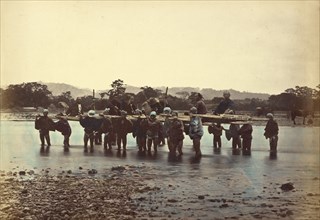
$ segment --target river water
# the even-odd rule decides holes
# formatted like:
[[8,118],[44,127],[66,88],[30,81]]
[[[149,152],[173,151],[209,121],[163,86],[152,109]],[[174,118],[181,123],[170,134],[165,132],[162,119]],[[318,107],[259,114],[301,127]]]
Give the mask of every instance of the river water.
[[[320,202],[319,155],[320,146],[319,127],[280,127],[277,158],[269,155],[269,142],[263,137],[264,126],[253,126],[252,156],[240,155],[233,155],[230,142],[223,136],[221,153],[217,154],[213,152],[212,137],[206,130],[201,142],[201,149],[204,156],[199,160],[193,160],[192,142],[186,135],[183,148],[184,154],[180,160],[171,160],[168,156],[167,146],[159,147],[158,154],[150,156],[142,156],[137,153],[137,147],[131,134],[128,135],[127,157],[118,156],[114,146],[112,154],[106,154],[101,145],[95,147],[94,153],[83,153],[83,129],[78,122],[71,121],[72,133],[70,141],[71,147],[69,152],[64,152],[62,147],[63,137],[59,132],[50,132],[52,145],[48,152],[40,152],[39,132],[34,129],[34,122],[28,121],[1,121],[0,170],[16,172],[23,170],[34,170],[37,174],[49,170],[51,174],[64,172],[70,169],[74,175],[86,175],[88,169],[96,169],[101,176],[115,166],[122,165],[133,165],[146,167],[144,176],[150,176],[144,180],[145,184],[158,186],[161,190],[143,196],[144,200],[136,199],[140,214],[138,218],[148,216],[158,220],[164,217],[182,219],[223,219],[227,218],[240,219],[319,219]],[[281,192],[280,185],[288,182],[293,183],[295,188],[292,192]],[[167,201],[178,201],[169,205]],[[226,129],[229,125],[223,125]],[[197,198],[206,198],[201,200]]]

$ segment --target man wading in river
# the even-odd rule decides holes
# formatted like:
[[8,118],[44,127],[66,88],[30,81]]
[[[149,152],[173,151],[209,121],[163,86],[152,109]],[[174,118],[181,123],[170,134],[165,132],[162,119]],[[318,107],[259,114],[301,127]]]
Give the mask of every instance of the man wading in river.
[[57,131],[61,132],[61,133],[64,137],[63,146],[64,144],[64,150],[67,151],[68,151],[70,146],[69,141],[71,134],[71,128],[68,122],[68,120],[62,117],[64,115],[61,113],[56,116],[59,120],[59,121],[55,123],[55,127]]
[[41,148],[43,148],[45,144],[45,139],[49,148],[51,145],[49,131],[55,131],[55,125],[53,121],[53,120],[48,117],[48,111],[49,110],[45,109],[43,111],[43,116],[37,115],[35,121],[35,129],[39,130],[40,137],[41,143]]
[[90,152],[93,152],[94,150],[94,132],[98,130],[101,126],[101,124],[95,117],[95,112],[94,110],[90,110],[88,113],[88,115],[84,117],[81,114],[80,117],[80,121],[79,119],[80,124],[84,129],[84,152],[88,152],[88,148],[87,147],[89,139],[90,141]]
[[192,115],[195,114],[197,114],[197,110],[196,107],[192,107],[190,110],[191,116],[189,130],[189,135],[190,137],[193,141],[193,145],[196,155],[195,153],[195,158],[201,158],[200,141],[203,135],[203,128],[202,123],[200,117]]
[[265,131],[264,135],[267,140],[269,138],[270,149],[270,153],[276,153],[277,151],[278,133],[279,131],[278,124],[274,119],[274,117],[272,113],[268,113],[266,117],[270,119],[269,120],[267,123],[266,128],[265,126]]
[[230,92],[226,91],[223,94],[224,100],[221,101],[213,113],[217,115],[222,114],[228,114],[232,112],[234,113],[234,103],[230,98]]

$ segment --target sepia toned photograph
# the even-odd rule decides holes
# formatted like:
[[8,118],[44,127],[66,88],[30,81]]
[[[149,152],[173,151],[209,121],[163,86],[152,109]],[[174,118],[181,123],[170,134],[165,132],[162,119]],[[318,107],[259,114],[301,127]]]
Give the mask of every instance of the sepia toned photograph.
[[0,0],[0,207],[0,219],[7,220],[112,219],[116,220],[137,219],[176,219],[184,220],[261,219],[320,220],[320,37],[320,0],[253,0],[169,1],[6,0]]

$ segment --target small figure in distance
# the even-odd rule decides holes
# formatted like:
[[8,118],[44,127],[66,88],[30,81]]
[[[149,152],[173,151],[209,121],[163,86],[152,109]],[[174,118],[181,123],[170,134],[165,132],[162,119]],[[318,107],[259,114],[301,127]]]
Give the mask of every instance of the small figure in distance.
[[116,122],[116,128],[117,138],[118,154],[120,154],[121,150],[121,145],[122,143],[123,152],[124,157],[126,154],[127,138],[127,134],[132,132],[133,125],[131,121],[125,117],[127,117],[127,112],[125,111],[121,111],[121,116]]
[[231,122],[231,123],[229,127],[230,134],[232,139],[232,148],[234,152],[234,153],[238,153],[241,148],[241,141],[240,137],[239,132],[240,127],[238,123],[237,125],[237,122]]
[[[182,121],[178,119],[178,113],[176,112],[172,112],[173,119],[172,120],[169,125],[168,138],[168,145],[170,153],[171,156],[175,157],[176,155],[176,151],[178,151],[178,157],[182,156],[183,154],[182,149],[184,136],[183,131],[184,133],[184,126]],[[170,142],[170,146],[169,144]]]
[[224,129],[222,125],[221,127],[221,123],[212,123],[212,124],[208,126],[208,130],[209,134],[213,134],[213,143],[214,151],[217,152],[221,150],[221,140],[222,132]]
[[195,151],[195,158],[199,158],[202,156],[200,146],[200,141],[203,135],[203,128],[201,120],[201,118],[197,116],[196,116],[192,114],[197,114],[197,108],[193,107],[190,110],[191,115],[190,122],[189,131],[189,135],[193,142],[193,146]]
[[134,124],[135,124],[134,134],[136,137],[139,150],[140,153],[144,153],[147,151],[146,146],[147,133],[148,125],[148,120],[144,114],[141,110],[137,109],[135,112],[136,115],[138,115],[138,119],[136,120]]
[[252,134],[253,130],[252,126],[250,122],[244,122],[244,123],[241,127],[238,132],[241,136],[242,140],[242,151],[244,155],[249,155],[251,154],[251,150]]
[[167,142],[168,146],[168,148],[170,144],[168,140],[168,135],[170,123],[169,116],[170,118],[171,114],[172,111],[170,107],[165,107],[163,110],[164,118],[165,116],[165,121],[160,123],[161,128],[159,134],[159,146],[165,145],[166,141],[165,140],[167,137]]
[[230,98],[230,92],[226,91],[223,94],[224,100],[222,100],[214,111],[213,113],[216,115],[223,114],[228,114],[233,113],[234,115],[234,103]]
[[51,145],[49,131],[55,131],[55,124],[52,119],[48,117],[48,109],[44,109],[43,112],[43,116],[37,115],[35,121],[35,129],[39,130],[40,139],[41,143],[41,149],[43,149],[45,144],[45,139],[46,141],[48,149]]
[[62,112],[55,117],[59,119],[55,124],[55,129],[61,133],[64,137],[63,146],[65,151],[68,151],[70,146],[69,142],[72,131],[67,119],[62,116],[64,116]]
[[269,113],[265,116],[269,119],[266,125],[264,135],[267,140],[269,137],[270,153],[276,153],[277,151],[278,134],[279,130],[278,124],[274,119],[274,117],[272,113]]
[[159,133],[161,128],[160,125],[160,121],[156,118],[156,114],[157,115],[155,111],[152,111],[148,119],[147,139],[147,141],[148,153],[151,154],[151,148],[153,143],[153,145],[155,154],[157,153],[157,149],[159,137]]

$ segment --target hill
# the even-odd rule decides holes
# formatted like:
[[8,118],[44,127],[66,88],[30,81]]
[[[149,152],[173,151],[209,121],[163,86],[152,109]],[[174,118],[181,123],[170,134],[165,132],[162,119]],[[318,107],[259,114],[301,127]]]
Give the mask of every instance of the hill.
[[48,86],[48,90],[51,91],[54,96],[61,95],[62,92],[66,92],[69,91],[71,92],[71,96],[75,98],[78,97],[80,97],[88,95],[92,95],[92,90],[84,88],[79,88],[68,84],[62,83],[51,83],[39,82]]
[[262,100],[266,100],[268,99],[270,95],[265,93],[242,92],[235,90],[231,89],[221,90],[217,90],[209,88],[205,88],[201,89],[200,88],[182,87],[172,87],[174,88],[169,88],[169,89],[168,93],[174,95],[178,96],[176,92],[183,92],[183,91],[191,93],[192,92],[198,92],[202,94],[206,100],[210,100],[214,98],[215,97],[222,97],[224,91],[229,91],[231,94],[231,98],[237,100],[235,99],[242,100],[247,98],[251,99],[252,98],[257,98]]

